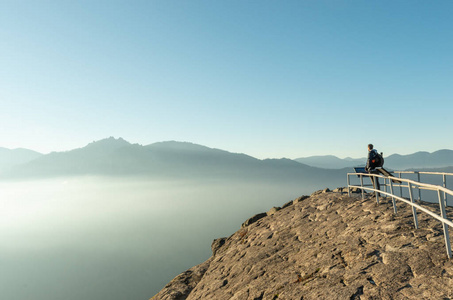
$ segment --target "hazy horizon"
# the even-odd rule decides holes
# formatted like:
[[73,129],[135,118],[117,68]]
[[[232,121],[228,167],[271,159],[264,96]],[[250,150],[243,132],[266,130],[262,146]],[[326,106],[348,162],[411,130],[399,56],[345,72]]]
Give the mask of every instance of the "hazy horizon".
[[[68,149],[59,151],[54,150],[47,152],[40,152],[35,149],[25,148],[8,148],[4,146],[0,145],[0,148],[11,150],[29,150],[37,152],[44,155],[49,154],[53,152],[65,152],[83,148],[92,143],[96,142],[110,138],[118,139],[122,139],[126,141],[131,144],[137,144],[142,146],[146,146],[154,144],[169,142],[187,143],[192,144],[203,146],[208,148],[221,150],[226,151],[232,153],[245,154],[261,160],[266,159],[278,159],[282,158],[295,159],[301,158],[329,156],[334,156],[341,159],[363,159],[367,157],[367,152],[366,150],[362,156],[358,157],[344,156],[346,157],[336,155],[334,151],[327,153],[316,154],[308,156],[284,157],[256,157],[248,153],[243,152],[234,152],[227,149],[223,149],[212,147],[208,145],[204,145],[198,144],[188,141],[180,141],[170,140],[158,141],[152,142],[148,144],[144,144],[136,141],[130,141],[126,138],[122,137],[106,137],[102,139],[98,140],[94,140],[84,145],[80,145],[75,148]],[[443,150],[453,150],[451,149],[444,148],[431,151],[421,150],[415,150],[415,148],[412,152],[404,153],[390,153],[392,154],[384,153],[387,157],[394,154],[401,155],[408,155],[413,154],[419,152],[426,152],[431,153]]]

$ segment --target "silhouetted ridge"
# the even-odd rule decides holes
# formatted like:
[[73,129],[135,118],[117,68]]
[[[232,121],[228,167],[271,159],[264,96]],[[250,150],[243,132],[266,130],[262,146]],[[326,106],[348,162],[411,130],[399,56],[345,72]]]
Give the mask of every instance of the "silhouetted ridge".
[[[344,183],[346,173],[352,171],[352,168],[330,169],[314,167],[285,158],[261,160],[242,153],[235,153],[186,142],[169,141],[156,143],[144,146],[137,144],[132,144],[121,138],[116,139],[112,137],[98,141],[92,142],[84,147],[64,152],[53,152],[47,155],[33,154],[37,158],[28,160],[9,168],[0,168],[2,178],[48,177],[72,175],[105,175],[110,176],[133,175],[143,175],[162,178],[221,178],[226,179],[237,178],[278,181],[282,182],[291,181],[303,181],[307,184],[312,184],[320,188],[322,183],[330,185],[340,185]],[[453,165],[453,150],[440,150],[431,154],[426,152],[418,152],[407,156],[393,155],[386,158],[385,166],[389,169],[418,169],[438,167],[443,168]],[[344,159],[350,164],[354,160]],[[336,158],[327,155],[326,159]],[[365,158],[361,164],[365,163]]]
[[85,147],[65,152],[54,152],[17,167],[12,171],[3,174],[3,178],[27,178],[84,175],[121,176],[137,175],[158,178],[179,179],[226,180],[255,180],[274,183],[289,184],[297,182],[302,182],[315,188],[320,188],[324,186],[323,180],[328,180],[330,184],[337,185],[343,184],[345,170],[323,170],[307,166],[288,159],[272,159],[260,160],[244,154],[215,149],[191,143],[170,141],[157,143],[145,146],[130,143],[122,139],[109,138],[88,144]]
[[[385,165],[387,169],[399,170],[416,169],[424,169],[441,168],[449,166],[453,166],[453,150],[443,149],[431,153],[424,151],[422,151],[407,155],[394,154],[387,156],[384,151]],[[366,162],[366,157],[355,159],[349,158],[341,159],[335,156],[329,155],[324,156],[314,156],[294,159],[297,161],[314,167],[330,169],[339,169],[347,167],[351,168],[357,166],[364,166]]]
[[83,148],[92,150],[96,149],[106,151],[111,151],[124,147],[130,146],[131,144],[123,139],[121,138],[116,139],[113,137],[97,141],[94,141]]
[[[151,150],[178,151],[189,151],[204,152],[202,151],[208,152],[214,150],[214,149],[204,146],[188,142],[168,141],[163,141],[165,142],[160,142],[154,143],[146,146],[144,147]],[[223,150],[218,150],[221,151]],[[225,152],[227,151],[222,151]]]
[[17,165],[29,162],[43,155],[38,152],[26,149],[20,148],[14,149],[0,148],[0,169],[8,169],[15,165]]

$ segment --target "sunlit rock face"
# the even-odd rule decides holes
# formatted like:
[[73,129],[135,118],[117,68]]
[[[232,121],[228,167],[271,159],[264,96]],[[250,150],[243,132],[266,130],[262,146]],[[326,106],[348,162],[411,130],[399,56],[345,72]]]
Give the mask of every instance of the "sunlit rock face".
[[[453,297],[453,263],[447,256],[441,223],[423,213],[418,214],[420,229],[414,229],[412,210],[404,203],[397,203],[398,215],[394,214],[391,199],[380,199],[379,205],[374,198],[361,199],[357,194],[351,198],[344,194],[326,191],[321,191],[309,197],[302,197],[243,227],[228,238],[213,241],[213,256],[205,262],[179,275],[151,299],[340,299],[441,299]],[[437,209],[435,204],[424,204],[432,210]],[[451,208],[447,215],[453,215]]]

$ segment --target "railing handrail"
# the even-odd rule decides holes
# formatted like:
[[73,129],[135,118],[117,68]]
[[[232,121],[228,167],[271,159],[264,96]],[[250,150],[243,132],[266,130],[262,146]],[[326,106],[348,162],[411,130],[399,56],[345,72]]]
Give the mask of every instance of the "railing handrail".
[[438,175],[453,176],[453,173],[443,172],[438,172],[420,171],[394,171],[390,173],[408,174],[417,174],[434,175]]
[[[397,209],[395,199],[402,201],[408,204],[412,207],[415,228],[418,228],[418,221],[416,209],[418,209],[424,212],[438,220],[443,224],[444,235],[447,253],[448,258],[452,258],[452,253],[448,226],[453,227],[453,222],[447,219],[446,210],[446,194],[453,196],[453,191],[446,188],[445,176],[453,176],[453,173],[428,172],[406,171],[395,171],[401,176],[402,173],[432,174],[437,175],[443,175],[444,181],[444,186],[430,184],[399,177],[385,176],[377,174],[365,173],[347,173],[348,195],[351,196],[351,188],[358,188],[362,190],[362,199],[364,199],[364,190],[376,192],[376,200],[379,205],[379,194],[387,195],[392,198],[393,206],[395,214],[397,213]],[[419,192],[419,200],[421,200],[420,191],[421,189],[437,191],[441,216],[415,203],[413,197],[412,188],[418,188]],[[380,177],[384,179],[385,192],[375,188]],[[350,185],[350,176],[358,176],[360,179],[360,185]],[[363,177],[369,177],[373,184],[373,188],[363,184]],[[408,188],[410,200],[403,198],[402,191],[402,187]],[[395,186],[399,186],[401,195],[399,196],[395,195],[393,188]],[[388,180],[390,187],[390,193],[387,192],[387,180]],[[444,198],[443,200],[440,193],[444,193]],[[399,183],[394,185],[392,182]],[[403,185],[403,183],[407,183],[407,185]],[[417,177],[420,181],[420,176]]]
[[[381,194],[384,194],[390,196],[388,197],[393,197],[406,203],[417,208],[430,215],[438,220],[447,224],[451,227],[453,228],[453,222],[447,219],[443,218],[435,213],[415,203],[412,203],[408,200],[403,198],[396,195],[391,195],[393,194],[382,191],[374,189],[369,188],[369,190],[372,190]],[[357,187],[361,188],[358,186],[350,186],[353,187]]]
[[438,185],[436,185],[425,183],[420,182],[409,179],[397,177],[390,177],[377,174],[361,173],[347,173],[348,176],[352,175],[357,176],[357,175],[361,175],[369,177],[376,177],[380,178],[389,179],[410,183],[414,185],[417,185],[427,187],[432,189],[439,190],[453,196],[453,191]]

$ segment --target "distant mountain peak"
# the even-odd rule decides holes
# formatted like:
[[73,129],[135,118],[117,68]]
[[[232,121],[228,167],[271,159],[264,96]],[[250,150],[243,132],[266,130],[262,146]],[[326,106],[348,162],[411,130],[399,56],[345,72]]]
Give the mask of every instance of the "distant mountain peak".
[[201,145],[189,142],[180,141],[176,141],[172,140],[173,141],[168,141],[158,142],[145,146],[150,149],[174,150],[195,151],[199,151],[214,150],[214,149]]
[[191,142],[183,141],[169,140],[167,141],[163,141],[154,143],[149,145],[149,146],[153,145],[160,146],[158,145],[173,146],[179,146],[183,145],[192,146],[198,146],[205,147]]
[[117,139],[111,136],[111,137],[103,139],[98,141],[94,141],[88,144],[86,148],[102,147],[100,148],[117,148],[126,146],[131,145],[131,144],[122,138],[120,137]]

